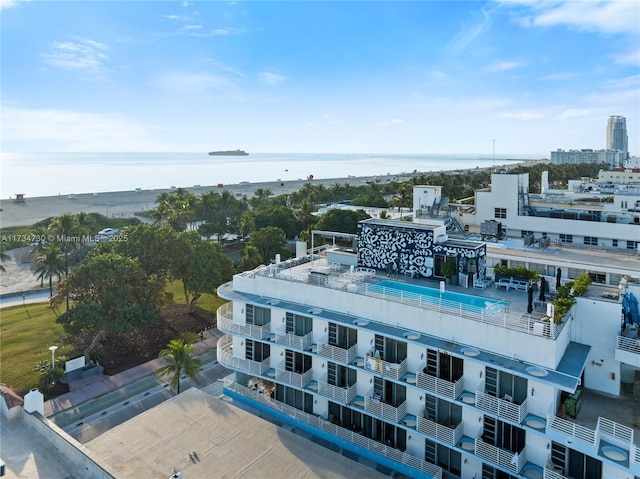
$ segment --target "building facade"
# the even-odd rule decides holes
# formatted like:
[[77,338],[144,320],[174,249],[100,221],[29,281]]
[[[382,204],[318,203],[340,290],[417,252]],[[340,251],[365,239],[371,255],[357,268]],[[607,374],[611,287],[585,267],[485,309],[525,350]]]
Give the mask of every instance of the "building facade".
[[622,152],[624,160],[628,157],[628,138],[626,124],[626,118],[622,116],[617,116],[613,115],[609,117],[607,124],[606,137],[606,150],[617,150]]
[[572,149],[568,150],[559,149],[551,152],[551,163],[554,164],[606,164],[615,167],[621,166],[626,157],[626,153],[616,150],[609,149],[603,150],[584,149],[576,150]]
[[[484,284],[476,289],[467,284],[453,291],[435,265],[429,271],[429,258],[448,253],[459,266],[468,254],[483,255],[485,244],[470,242],[448,250],[435,250],[453,239],[436,243],[439,229],[399,222],[370,220],[360,223],[356,250],[301,257],[235,275],[233,281],[219,287],[218,294],[229,301],[218,310],[218,326],[225,334],[218,343],[218,361],[234,372],[225,381],[225,394],[392,471],[411,477],[511,478],[516,477],[632,478],[640,474],[640,450],[635,443],[633,428],[602,416],[593,425],[579,425],[568,416],[579,413],[584,387],[619,395],[622,383],[640,375],[640,341],[620,332],[620,302],[597,293],[577,304],[561,322],[547,321],[544,310],[523,315],[522,291],[501,292]],[[598,316],[591,314],[596,301]]]

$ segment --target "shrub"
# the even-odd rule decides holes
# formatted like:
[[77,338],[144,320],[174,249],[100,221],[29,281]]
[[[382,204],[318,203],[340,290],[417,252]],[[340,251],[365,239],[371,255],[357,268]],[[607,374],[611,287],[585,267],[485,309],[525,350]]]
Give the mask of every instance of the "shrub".
[[519,266],[514,268],[509,267],[500,265],[496,265],[494,268],[494,275],[501,276],[519,278],[525,279],[533,281],[537,281],[539,277],[538,272],[530,270],[523,266]]

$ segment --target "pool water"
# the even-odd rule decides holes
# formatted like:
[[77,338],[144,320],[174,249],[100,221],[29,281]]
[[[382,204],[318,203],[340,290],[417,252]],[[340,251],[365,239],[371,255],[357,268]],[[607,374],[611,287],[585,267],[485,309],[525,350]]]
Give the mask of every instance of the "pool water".
[[441,299],[443,305],[452,306],[453,303],[462,305],[462,309],[472,312],[496,313],[503,310],[507,307],[507,302],[473,295],[448,291],[441,294],[439,289],[432,288],[389,280],[383,280],[367,287],[368,291],[417,300],[434,304],[440,304]]

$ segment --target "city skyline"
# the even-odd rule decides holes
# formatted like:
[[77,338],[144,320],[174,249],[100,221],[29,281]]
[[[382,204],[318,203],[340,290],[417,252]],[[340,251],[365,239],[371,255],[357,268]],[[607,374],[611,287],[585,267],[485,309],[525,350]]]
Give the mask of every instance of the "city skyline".
[[630,155],[639,153],[640,109],[640,9],[635,1],[583,2],[208,2],[27,2],[2,0],[2,148],[3,152],[104,151],[204,151],[242,148],[250,152],[371,153],[475,153],[491,156],[494,140],[496,154],[529,153],[546,157],[556,149],[606,148],[606,122],[612,114],[626,117]]

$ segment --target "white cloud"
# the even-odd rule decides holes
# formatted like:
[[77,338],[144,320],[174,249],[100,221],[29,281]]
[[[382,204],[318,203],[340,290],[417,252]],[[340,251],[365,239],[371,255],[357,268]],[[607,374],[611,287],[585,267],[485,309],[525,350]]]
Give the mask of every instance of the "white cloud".
[[181,28],[182,31],[187,31],[200,30],[204,27],[201,25],[187,25]]
[[640,48],[636,47],[637,48],[622,52],[611,55],[611,57],[615,63],[626,65],[636,66],[640,67]]
[[196,73],[176,72],[174,73],[169,73],[155,79],[152,83],[158,88],[176,93],[193,94],[202,94],[217,90],[229,90],[237,87],[237,79],[231,76],[218,73]]
[[640,10],[636,1],[612,1],[608,2],[592,1],[571,1],[562,3],[549,2],[543,5],[551,7],[533,15],[529,22],[530,26],[553,26],[562,25],[582,31],[595,31],[603,33],[625,33],[637,35],[640,22]]
[[546,80],[557,81],[568,80],[575,77],[577,73],[565,72],[561,72],[557,73],[554,73],[546,75],[542,77],[541,76],[541,80]]
[[466,49],[476,38],[489,29],[491,20],[491,12],[481,7],[481,17],[473,22],[472,24],[464,24],[461,29],[449,43],[445,48],[445,50],[453,53],[459,53]]
[[285,81],[285,76],[283,75],[276,74],[269,72],[262,72],[258,74],[258,78],[261,83],[271,86],[277,85]]
[[569,109],[565,110],[555,118],[560,119],[562,119],[578,117],[585,116],[589,114],[589,110],[583,109]]
[[36,151],[39,147],[53,151],[157,151],[162,147],[153,140],[154,136],[162,137],[160,129],[156,126],[138,123],[122,115],[51,109],[34,109],[10,107],[3,109],[2,135],[4,144],[11,150],[13,145],[24,144]]
[[72,70],[82,70],[94,73],[102,72],[104,63],[109,61],[109,57],[106,53],[109,49],[107,45],[90,39],[79,39],[75,41],[57,41],[50,44],[51,51],[42,55],[46,64],[56,68]]
[[385,121],[379,122],[376,124],[379,126],[384,126],[401,125],[406,123],[405,119],[399,118],[394,118],[389,121]]
[[496,61],[487,67],[486,70],[493,72],[506,71],[521,67],[525,64],[521,62],[509,61]]
[[532,111],[515,111],[513,112],[506,112],[501,115],[504,118],[519,120],[523,121],[540,119],[544,118],[544,114],[540,112]]
[[[4,9],[12,7],[19,3],[21,3],[17,0],[0,0],[0,9]],[[23,0],[21,1],[25,1],[27,0]]]

